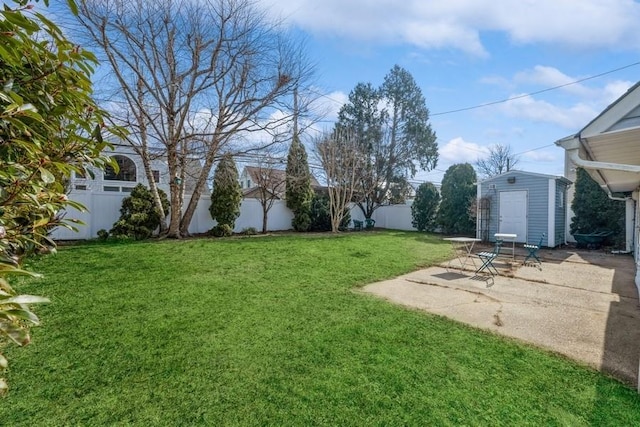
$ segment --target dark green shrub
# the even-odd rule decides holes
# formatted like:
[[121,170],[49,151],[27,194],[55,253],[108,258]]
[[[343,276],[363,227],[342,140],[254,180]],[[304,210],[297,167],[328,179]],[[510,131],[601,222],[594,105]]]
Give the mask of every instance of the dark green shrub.
[[[120,210],[121,216],[110,231],[111,235],[119,237],[129,237],[139,240],[148,239],[160,224],[161,219],[159,214],[156,209],[151,191],[141,184],[137,184],[132,191],[129,196],[122,201],[122,206]],[[158,189],[164,211],[168,213],[169,207],[169,202],[164,191]]]
[[[331,231],[331,220],[329,208],[329,199],[328,195],[321,193],[315,193],[312,200],[310,216],[310,225],[308,229],[309,231],[320,232]],[[345,209],[345,213],[340,225],[339,230],[346,230],[351,220],[349,209]]]
[[412,225],[419,231],[433,231],[435,224],[435,220],[440,200],[440,196],[434,184],[428,182],[420,184],[417,190],[415,199],[411,207],[412,219]]
[[477,179],[476,174],[472,166],[467,163],[462,164],[455,164],[448,168],[442,180],[441,195],[441,201],[436,219],[437,224],[441,227],[444,233],[451,234],[473,234],[475,230],[475,222],[469,213],[469,209],[476,195],[476,184]]
[[239,177],[235,163],[231,155],[225,154],[220,161],[214,173],[213,186],[211,197],[210,213],[212,218],[220,225],[224,224],[229,226],[232,231],[237,218],[240,214],[240,207],[242,199],[242,192],[239,181]]
[[254,227],[247,227],[243,229],[240,234],[247,235],[256,235],[257,233],[257,229]]
[[210,230],[210,234],[215,237],[227,237],[232,235],[233,233],[233,229],[227,224],[219,224],[215,226]]
[[98,239],[102,241],[106,241],[107,240],[109,236],[109,232],[108,231],[104,229],[101,229],[97,231],[97,235]]
[[315,193],[312,200],[311,207],[309,231],[319,232],[317,231],[331,231],[331,225],[329,211],[329,202],[327,196]]
[[591,233],[604,230],[613,232],[605,243],[623,247],[625,238],[624,234],[625,228],[625,202],[610,199],[606,193],[600,186],[584,169],[578,168],[575,186],[575,192],[571,207],[574,213],[570,226],[570,234],[581,233]]

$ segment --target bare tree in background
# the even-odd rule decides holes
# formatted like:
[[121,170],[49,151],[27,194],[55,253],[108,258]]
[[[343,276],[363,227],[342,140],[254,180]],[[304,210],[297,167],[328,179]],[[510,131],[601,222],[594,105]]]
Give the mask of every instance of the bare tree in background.
[[513,154],[510,145],[505,145],[497,144],[490,147],[488,156],[484,158],[478,158],[475,164],[478,174],[483,178],[489,178],[512,170],[519,163],[519,157]]
[[[290,100],[293,89],[312,73],[304,57],[302,47],[287,40],[274,22],[269,21],[252,0],[82,0],[79,5],[81,28],[92,42],[97,45],[99,54],[109,66],[110,72],[102,86],[118,87],[112,102],[116,122],[132,131],[127,140],[141,157],[159,212],[162,209],[150,165],[153,156],[158,155],[167,161],[170,180],[170,220],[167,231],[169,237],[187,236],[189,225],[214,163],[221,152],[237,153],[260,149],[278,139],[273,137],[291,118]],[[183,210],[183,198],[188,177],[194,182],[187,208]],[[267,132],[271,134],[263,144],[253,142],[250,133]]]
[[286,181],[286,174],[285,170],[276,167],[282,165],[282,159],[269,155],[265,155],[258,163],[256,167],[247,167],[252,178],[256,186],[257,197],[261,205],[263,214],[262,233],[267,233],[268,215],[276,200],[282,199],[284,197]]
[[327,185],[332,232],[337,233],[359,182],[357,176],[363,161],[363,156],[357,139],[348,131],[335,130],[331,133],[320,137],[314,141],[314,150],[320,161],[324,171]]

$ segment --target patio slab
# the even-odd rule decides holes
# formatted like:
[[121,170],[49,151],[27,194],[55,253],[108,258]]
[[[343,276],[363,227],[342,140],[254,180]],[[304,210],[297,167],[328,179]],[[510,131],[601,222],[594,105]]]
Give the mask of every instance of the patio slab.
[[491,279],[488,275],[477,276],[473,270],[454,270],[443,265],[413,272],[394,279],[367,285],[362,290],[409,307],[420,309],[527,342],[583,362],[633,386],[637,386],[640,351],[640,308],[634,280],[634,261],[630,255],[613,255],[602,252],[569,250],[541,250],[543,263],[539,265],[521,265],[522,255],[517,255],[515,264],[509,259],[496,262],[500,274]]

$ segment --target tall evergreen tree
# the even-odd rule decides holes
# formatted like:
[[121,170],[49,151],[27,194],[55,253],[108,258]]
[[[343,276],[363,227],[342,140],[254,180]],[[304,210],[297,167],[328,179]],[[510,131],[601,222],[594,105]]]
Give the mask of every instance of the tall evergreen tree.
[[412,224],[418,231],[433,231],[435,220],[440,200],[440,196],[434,184],[429,182],[424,183],[420,184],[416,192],[416,197],[411,206],[412,220]]
[[340,109],[337,127],[348,130],[359,141],[363,158],[361,170],[358,174],[359,185],[356,194],[359,206],[366,218],[370,218],[375,210],[383,204],[401,201],[406,194],[409,186],[408,179],[414,177],[418,170],[431,170],[436,166],[438,157],[436,137],[429,122],[429,112],[422,91],[408,71],[396,64],[385,77],[382,85],[376,89],[370,84],[359,83],[349,96],[349,102]]
[[442,228],[445,233],[452,234],[465,234],[472,233],[475,228],[475,223],[469,214],[469,208],[476,194],[476,186],[477,176],[472,166],[467,163],[462,164],[455,164],[448,168],[443,178],[441,190],[441,196],[442,198],[437,217],[437,222]]
[[293,228],[297,231],[307,231],[311,223],[311,206],[314,194],[311,185],[311,176],[309,168],[307,155],[305,147],[301,144],[297,135],[294,131],[294,135],[287,159],[286,176],[286,203],[288,208],[293,212],[294,216],[292,223]]
[[228,225],[232,231],[233,230],[236,218],[240,215],[240,206],[242,199],[242,192],[239,180],[239,175],[235,163],[231,154],[225,154],[220,161],[216,168],[214,175],[210,211],[212,218],[217,221],[218,226]]
[[578,233],[590,233],[600,230],[609,230],[613,232],[615,236],[620,238],[620,234],[624,231],[625,203],[620,201],[611,200],[598,184],[590,176],[583,168],[578,168],[575,186],[575,194],[571,205],[574,215],[571,222],[570,229],[571,234]]

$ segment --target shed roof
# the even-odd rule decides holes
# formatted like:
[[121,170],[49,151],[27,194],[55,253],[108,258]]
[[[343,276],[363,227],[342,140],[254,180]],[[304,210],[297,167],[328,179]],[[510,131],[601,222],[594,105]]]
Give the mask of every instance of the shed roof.
[[542,178],[547,179],[555,179],[569,185],[573,182],[562,176],[542,174],[533,172],[523,171],[517,170],[513,170],[505,173],[488,178],[479,182],[484,183],[492,181],[501,178],[517,175],[524,175]]

